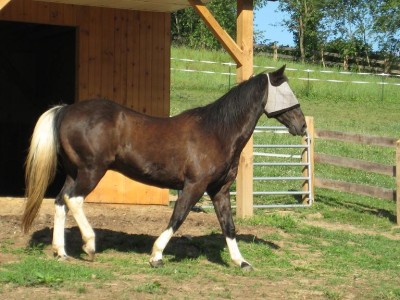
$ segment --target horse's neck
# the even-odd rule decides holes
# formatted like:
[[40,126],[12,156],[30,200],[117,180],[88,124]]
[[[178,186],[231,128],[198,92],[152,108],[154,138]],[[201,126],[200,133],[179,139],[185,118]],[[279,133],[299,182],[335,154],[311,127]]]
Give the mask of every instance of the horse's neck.
[[234,140],[233,144],[237,149],[240,153],[252,135],[257,123],[263,112],[262,107],[256,100],[249,109],[248,108],[242,117],[242,124],[238,125],[239,130],[231,135],[233,140]]

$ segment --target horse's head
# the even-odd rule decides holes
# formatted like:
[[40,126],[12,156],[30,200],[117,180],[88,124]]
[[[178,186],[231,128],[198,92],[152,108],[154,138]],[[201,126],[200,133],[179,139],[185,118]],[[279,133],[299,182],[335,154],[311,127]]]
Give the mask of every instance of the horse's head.
[[292,135],[304,135],[306,130],[306,122],[298,101],[287,82],[287,78],[284,72],[286,66],[285,65],[278,70],[267,74],[268,80],[268,88],[264,97],[263,106],[264,104],[264,111],[269,118],[273,117],[286,126]]

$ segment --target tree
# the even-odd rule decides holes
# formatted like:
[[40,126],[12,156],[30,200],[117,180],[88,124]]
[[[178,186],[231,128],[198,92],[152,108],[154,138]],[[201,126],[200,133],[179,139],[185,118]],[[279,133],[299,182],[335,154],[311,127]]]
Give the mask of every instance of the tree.
[[280,2],[279,9],[288,13],[289,15],[289,19],[284,20],[283,23],[294,35],[294,39],[299,49],[301,62],[305,62],[306,57],[313,57],[320,43],[320,39],[318,27],[320,27],[320,22],[322,18],[321,7],[325,1],[309,0],[286,0]]
[[392,65],[400,60],[400,0],[384,0],[386,1],[373,0],[374,5],[371,5],[371,13],[374,18],[374,23],[373,25],[375,36],[377,40],[380,53],[384,56],[386,64],[385,67],[385,72],[389,72]]
[[[221,45],[220,44],[197,14],[192,8],[187,8],[173,13],[171,19],[171,23],[172,43],[179,45],[183,45],[194,48],[220,49]],[[237,0],[215,0],[208,3],[207,7],[213,14],[217,20],[224,29],[232,38],[236,39]],[[276,1],[274,0],[258,0],[253,2],[256,10],[266,5],[268,1]]]
[[346,71],[347,69],[350,56],[359,57],[364,54],[369,65],[369,54],[371,50],[373,23],[373,19],[370,12],[371,4],[374,0],[350,0],[346,1],[338,0],[333,0],[326,3],[324,10],[323,27],[329,28],[327,38],[331,45],[338,45],[337,49],[343,60],[343,66]]

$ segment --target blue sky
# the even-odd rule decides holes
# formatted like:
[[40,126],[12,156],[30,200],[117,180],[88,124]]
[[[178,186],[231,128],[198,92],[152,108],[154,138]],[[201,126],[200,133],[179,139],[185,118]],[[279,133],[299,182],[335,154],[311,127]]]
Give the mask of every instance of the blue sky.
[[267,43],[272,42],[276,42],[280,45],[285,45],[294,46],[293,35],[283,26],[279,25],[285,17],[285,14],[279,11],[277,11],[278,9],[279,2],[268,2],[268,4],[261,9],[254,11],[254,22],[255,30],[262,31],[264,35],[264,39],[268,39]]

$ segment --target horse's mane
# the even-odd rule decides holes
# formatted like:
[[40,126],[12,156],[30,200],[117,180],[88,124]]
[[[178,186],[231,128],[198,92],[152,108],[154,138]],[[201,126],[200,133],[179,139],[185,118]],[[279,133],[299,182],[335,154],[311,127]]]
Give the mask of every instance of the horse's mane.
[[247,114],[248,110],[252,108],[255,101],[262,101],[263,96],[267,87],[267,77],[265,73],[261,73],[248,80],[241,83],[233,88],[228,92],[214,102],[202,107],[191,109],[185,112],[185,113],[199,117],[202,119],[202,124],[205,130],[211,130],[215,131],[221,135],[224,135],[231,131],[237,131],[243,122],[243,117]]

